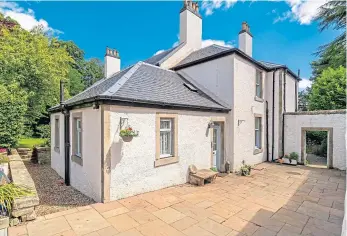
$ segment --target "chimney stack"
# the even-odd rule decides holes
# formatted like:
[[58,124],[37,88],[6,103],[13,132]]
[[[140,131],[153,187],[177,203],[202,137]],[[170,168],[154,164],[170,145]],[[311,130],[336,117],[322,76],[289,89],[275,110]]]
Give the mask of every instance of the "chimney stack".
[[240,32],[239,33],[239,49],[251,57],[252,57],[252,35],[250,32],[250,28],[247,22],[242,22],[242,27]]
[[106,47],[105,61],[104,68],[105,77],[108,78],[117,72],[121,71],[120,70],[120,58],[119,53],[117,50]]
[[201,48],[202,36],[202,19],[200,14],[199,13],[199,9],[198,2],[194,2],[186,0],[183,1],[183,6],[180,12],[180,43],[186,43],[188,47],[189,47],[194,50],[197,50]]

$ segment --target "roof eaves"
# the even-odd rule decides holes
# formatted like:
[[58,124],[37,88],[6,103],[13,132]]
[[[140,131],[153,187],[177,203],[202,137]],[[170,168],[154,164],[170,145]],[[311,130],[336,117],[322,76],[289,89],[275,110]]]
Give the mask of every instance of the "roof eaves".
[[277,67],[272,68],[268,67],[256,60],[246,54],[240,50],[236,48],[231,48],[231,49],[217,53],[207,57],[199,59],[195,61],[189,62],[185,64],[177,66],[172,67],[171,69],[176,71],[185,68],[199,64],[222,57],[230,55],[234,53],[236,53],[240,56],[249,61],[255,64],[259,67],[269,72],[274,70],[281,69],[287,69],[288,71],[295,79],[300,80],[296,74],[291,71],[288,67],[284,65],[280,65]]

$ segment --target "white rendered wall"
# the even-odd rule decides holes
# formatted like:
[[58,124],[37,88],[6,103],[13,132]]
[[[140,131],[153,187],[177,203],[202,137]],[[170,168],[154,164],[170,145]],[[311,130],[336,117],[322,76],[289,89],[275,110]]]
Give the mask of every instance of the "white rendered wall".
[[298,113],[298,115],[290,115],[292,114],[285,115],[285,153],[297,152],[299,155],[299,160],[301,163],[301,128],[304,127],[327,128],[333,128],[333,167],[338,169],[345,170],[346,168],[346,140],[345,136],[346,132],[346,114],[321,114],[305,115]]
[[[92,198],[96,201],[101,202],[101,113],[100,109],[94,109],[88,106],[88,108],[72,110],[71,112],[70,127],[70,134],[72,134],[73,114],[77,112],[82,112],[82,154],[83,164],[82,166],[70,160],[70,184],[75,188],[84,194]],[[72,136],[70,136],[71,146],[70,153],[72,153],[72,144],[73,146]]]
[[202,38],[202,19],[190,11],[186,10],[180,13],[180,42],[186,42],[188,46],[194,50],[200,49],[201,48]]
[[185,58],[192,52],[194,51],[189,45],[185,44],[171,55],[163,62],[160,65],[160,67],[167,69],[169,69],[173,67],[183,60]]
[[[110,112],[111,132],[111,196],[111,200],[114,200],[175,185],[187,183],[188,166],[193,164],[198,168],[211,168],[211,132],[207,127],[212,117],[222,117],[226,115],[222,113],[213,113],[186,111],[168,110],[160,110],[156,109],[127,107],[111,106]],[[156,152],[156,113],[163,113],[178,114],[178,155],[180,159],[178,163],[166,165],[154,168],[154,164]],[[121,118],[128,118],[128,124],[134,129],[139,131],[139,136],[133,138],[132,142],[124,142],[119,136],[119,132],[120,128],[119,123]],[[224,155],[228,155],[228,150],[226,150]]]
[[244,33],[239,34],[239,49],[251,57],[252,57],[252,36],[251,36],[246,32],[242,32]]
[[[249,62],[236,55],[234,59],[234,97],[233,116],[234,128],[233,133],[234,147],[233,151],[234,157],[233,169],[239,169],[244,159],[247,164],[257,164],[266,161],[266,149],[265,134],[266,132],[265,101],[261,102],[255,100],[255,94],[256,68]],[[255,117],[256,113],[262,115],[262,152],[257,154],[253,154],[255,149]],[[266,77],[265,71],[263,74],[263,94],[267,94],[266,87],[264,84]]]
[[[65,159],[64,138],[64,116],[63,114],[59,112],[60,113],[54,113],[50,115],[51,133],[51,167],[63,178],[65,178]],[[59,150],[55,150],[55,143],[54,145],[55,139],[55,120],[57,116],[59,117],[60,133],[60,145]]]
[[115,73],[120,71],[120,68],[121,64],[120,59],[115,57],[109,56],[105,56],[104,63],[105,77],[108,78]]
[[296,87],[295,78],[291,76],[291,75],[287,73],[286,76],[286,112],[295,112],[296,104],[296,103],[295,96],[296,98],[295,87]]
[[185,68],[180,70],[188,75],[201,85],[206,88],[220,99],[232,107],[233,95],[233,60],[234,56],[230,55],[213,60],[193,66]]

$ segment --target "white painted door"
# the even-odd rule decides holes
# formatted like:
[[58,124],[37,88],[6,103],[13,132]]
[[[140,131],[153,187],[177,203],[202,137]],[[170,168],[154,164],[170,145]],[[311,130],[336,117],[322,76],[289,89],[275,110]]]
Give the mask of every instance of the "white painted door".
[[212,150],[213,153],[212,158],[213,158],[212,163],[212,167],[216,167],[219,171],[220,165],[220,161],[221,157],[220,152],[221,154],[221,128],[219,125],[215,125],[213,129],[213,133]]

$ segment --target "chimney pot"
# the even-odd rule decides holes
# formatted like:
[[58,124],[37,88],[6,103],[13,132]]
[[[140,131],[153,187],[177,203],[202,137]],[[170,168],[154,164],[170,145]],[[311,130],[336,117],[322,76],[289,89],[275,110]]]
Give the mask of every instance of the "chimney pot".
[[119,53],[117,50],[113,49],[107,47],[106,50],[105,58],[105,62],[104,67],[105,77],[108,78],[117,72],[121,71],[120,70],[120,60]]

